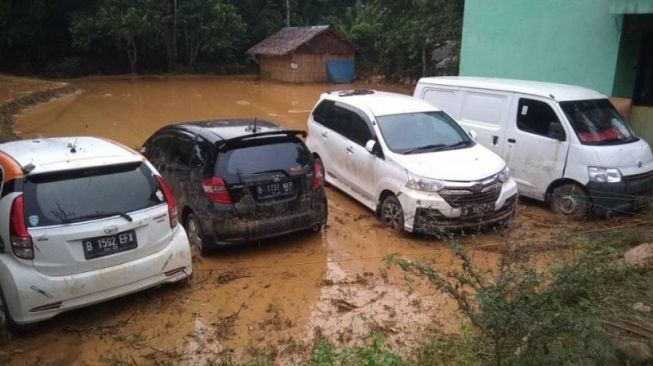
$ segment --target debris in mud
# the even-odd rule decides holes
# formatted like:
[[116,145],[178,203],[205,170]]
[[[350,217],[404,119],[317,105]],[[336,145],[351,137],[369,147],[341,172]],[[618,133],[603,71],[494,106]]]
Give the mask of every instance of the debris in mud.
[[221,339],[227,339],[235,334],[234,330],[234,326],[237,319],[240,313],[245,306],[245,303],[242,303],[238,309],[233,313],[227,316],[220,318],[211,324],[215,330],[215,334],[216,338]]
[[338,312],[348,312],[356,309],[359,307],[354,304],[343,299],[332,299],[331,302],[338,310]]
[[221,285],[229,283],[241,278],[245,278],[250,277],[252,276],[239,270],[233,271],[229,270],[221,273],[217,276],[216,281],[217,284]]
[[258,323],[259,330],[263,330],[271,328],[277,331],[290,328],[293,326],[292,320],[288,318],[284,318],[281,314],[279,307],[271,303],[266,307],[266,313],[272,314],[272,319],[266,319]]

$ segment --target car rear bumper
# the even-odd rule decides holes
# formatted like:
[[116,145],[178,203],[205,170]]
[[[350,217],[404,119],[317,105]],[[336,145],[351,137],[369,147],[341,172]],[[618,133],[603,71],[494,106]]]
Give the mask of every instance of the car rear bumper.
[[494,204],[494,210],[481,215],[464,217],[461,208],[453,208],[441,197],[436,193],[413,191],[402,192],[398,197],[405,214],[405,231],[414,232],[439,234],[445,231],[472,228],[501,222],[510,219],[515,211],[517,199],[517,184],[511,179],[502,185],[500,193]]
[[11,315],[16,323],[23,324],[46,320],[66,311],[97,303],[122,296],[162,284],[176,282],[186,278],[192,274],[191,254],[187,236],[181,225],[175,231],[172,241],[162,250],[151,255],[118,265],[73,275],[59,276],[47,276],[40,273],[28,262],[19,262],[7,256],[0,260],[2,275],[2,289]]
[[611,183],[589,182],[586,187],[591,198],[594,210],[600,213],[608,214],[613,213],[622,213],[631,212],[645,207],[652,201],[653,195],[653,171],[647,173],[631,176],[624,176],[621,182],[615,183]]
[[231,210],[218,212],[201,218],[205,234],[208,238],[208,245],[218,246],[245,243],[280,236],[294,232],[309,230],[325,225],[327,221],[328,211],[326,198],[324,194],[319,194],[312,198],[309,207],[304,207],[302,211],[266,217],[244,219],[239,217]]

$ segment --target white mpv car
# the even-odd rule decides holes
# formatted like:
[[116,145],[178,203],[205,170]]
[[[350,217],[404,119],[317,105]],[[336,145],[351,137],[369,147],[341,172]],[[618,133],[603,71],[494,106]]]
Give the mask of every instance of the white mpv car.
[[348,194],[378,214],[384,224],[396,230],[439,234],[446,230],[461,229],[502,222],[512,217],[516,206],[517,188],[504,161],[498,156],[469,137],[459,125],[445,113],[426,102],[405,95],[367,90],[323,93],[308,120],[307,146],[323,163],[326,181]]
[[60,313],[162,284],[180,281],[189,277],[192,271],[190,247],[186,233],[178,222],[176,204],[170,190],[157,171],[139,153],[111,141],[89,137],[69,137],[17,141],[0,144],[1,195],[0,200],[0,320],[11,330],[20,330],[27,324],[49,319]]

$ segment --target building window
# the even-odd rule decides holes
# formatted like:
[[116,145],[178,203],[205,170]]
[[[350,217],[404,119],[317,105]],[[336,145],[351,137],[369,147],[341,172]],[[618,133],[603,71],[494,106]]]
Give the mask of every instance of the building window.
[[637,72],[635,90],[633,101],[634,105],[653,106],[653,33],[646,33],[643,38],[642,47],[640,51],[640,58]]

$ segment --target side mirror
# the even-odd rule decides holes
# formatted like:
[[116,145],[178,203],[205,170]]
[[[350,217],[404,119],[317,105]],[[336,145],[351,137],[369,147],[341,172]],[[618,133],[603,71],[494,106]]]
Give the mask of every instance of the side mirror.
[[376,142],[374,139],[369,139],[371,140],[368,140],[365,146],[365,149],[371,154],[375,154],[375,150]]
[[478,137],[476,132],[474,131],[476,130],[471,130],[468,132],[469,136],[473,139],[471,140],[477,141],[477,137]]
[[556,121],[557,122],[554,122],[550,123],[548,130],[547,136],[553,139],[555,139],[561,141],[565,141],[566,137],[564,129],[561,123]]

